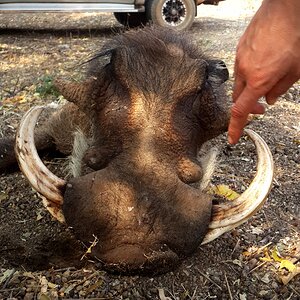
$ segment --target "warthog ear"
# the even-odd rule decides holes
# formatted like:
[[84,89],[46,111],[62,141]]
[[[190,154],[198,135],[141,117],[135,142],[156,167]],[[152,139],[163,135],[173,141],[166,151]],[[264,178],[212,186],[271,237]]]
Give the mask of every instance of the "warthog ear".
[[227,81],[229,77],[229,73],[225,63],[221,60],[210,60],[209,59],[207,68],[208,76],[207,80],[213,87],[217,87]]
[[58,91],[63,95],[65,99],[77,105],[81,110],[85,111],[85,108],[91,105],[90,101],[93,99],[93,86],[95,86],[95,81],[98,79],[95,77],[91,77],[86,80],[82,82],[68,81],[59,79],[55,80],[54,84]]
[[97,54],[93,57],[82,64],[90,63],[90,68],[88,72],[88,78],[84,81],[80,82],[63,80],[64,79],[56,79],[54,83],[55,86],[65,99],[75,104],[83,111],[87,111],[94,105],[93,100],[97,98],[97,92],[101,89],[102,81],[101,81],[103,76],[102,71],[104,66],[107,65],[108,61],[98,63],[98,58],[108,57],[110,61],[115,49],[108,49]]

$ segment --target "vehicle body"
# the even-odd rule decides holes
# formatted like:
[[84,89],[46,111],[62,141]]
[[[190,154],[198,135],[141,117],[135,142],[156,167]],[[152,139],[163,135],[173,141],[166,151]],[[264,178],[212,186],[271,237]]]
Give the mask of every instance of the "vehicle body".
[[149,22],[160,26],[175,28],[179,30],[183,30],[189,28],[192,24],[197,13],[196,6],[202,4],[210,4],[217,5],[221,0],[84,0],[35,0],[0,0],[0,13],[9,12],[96,12],[113,12],[117,20],[123,25],[130,27],[135,27],[140,25],[144,25]]

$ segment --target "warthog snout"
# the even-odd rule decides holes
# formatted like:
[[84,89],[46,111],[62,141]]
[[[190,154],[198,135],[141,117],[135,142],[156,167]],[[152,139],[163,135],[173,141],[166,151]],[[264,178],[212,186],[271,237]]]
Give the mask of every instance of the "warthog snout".
[[63,211],[67,224],[73,228],[80,240],[88,244],[95,235],[99,241],[97,246],[92,249],[94,255],[105,260],[106,263],[126,269],[141,269],[158,268],[158,260],[163,264],[172,259],[174,264],[181,258],[191,254],[199,244],[207,229],[211,213],[211,201],[210,197],[183,183],[173,174],[166,174],[156,173],[153,169],[151,176],[147,176],[147,171],[142,174],[128,173],[128,170],[115,173],[113,166],[70,181],[67,186],[64,196]]

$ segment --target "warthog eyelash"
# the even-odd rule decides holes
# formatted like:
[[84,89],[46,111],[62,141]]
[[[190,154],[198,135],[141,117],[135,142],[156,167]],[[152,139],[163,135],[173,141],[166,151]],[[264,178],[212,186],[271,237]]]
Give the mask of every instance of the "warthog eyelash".
[[111,56],[116,49],[114,48],[110,49],[108,49],[100,52],[96,54],[89,59],[85,61],[78,65],[81,66],[87,64],[99,58],[107,57],[111,58]]

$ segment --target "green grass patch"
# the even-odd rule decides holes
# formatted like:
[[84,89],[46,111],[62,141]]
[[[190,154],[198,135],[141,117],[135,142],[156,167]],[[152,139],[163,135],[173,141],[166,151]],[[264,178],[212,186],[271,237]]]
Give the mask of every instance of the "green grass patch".
[[42,97],[51,95],[57,97],[60,95],[60,94],[54,85],[53,82],[54,81],[52,76],[47,75],[42,77],[41,77],[38,84],[37,85],[36,89],[36,93],[40,94]]

